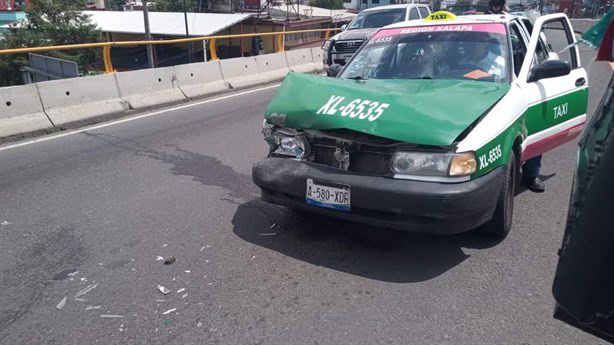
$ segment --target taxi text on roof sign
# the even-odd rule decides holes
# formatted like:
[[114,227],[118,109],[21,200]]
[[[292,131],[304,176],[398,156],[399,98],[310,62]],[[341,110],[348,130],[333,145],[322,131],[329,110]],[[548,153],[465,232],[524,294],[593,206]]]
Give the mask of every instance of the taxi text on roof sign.
[[438,11],[434,13],[433,13],[423,20],[426,21],[431,21],[448,20],[452,20],[456,19],[456,17],[453,13],[445,11]]

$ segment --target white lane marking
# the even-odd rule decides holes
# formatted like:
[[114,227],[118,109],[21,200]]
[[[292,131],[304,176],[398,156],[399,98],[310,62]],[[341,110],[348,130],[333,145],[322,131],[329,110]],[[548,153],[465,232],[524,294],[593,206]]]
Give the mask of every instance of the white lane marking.
[[29,145],[76,134],[107,127],[122,123],[128,122],[145,118],[158,115],[165,113],[192,107],[213,102],[235,97],[275,88],[281,85],[281,83],[276,84],[232,94],[216,98],[201,101],[187,104],[140,115],[117,120],[75,130],[68,131],[39,138],[27,141],[20,142],[1,147],[0,148],[0,152],[3,151],[15,148]]

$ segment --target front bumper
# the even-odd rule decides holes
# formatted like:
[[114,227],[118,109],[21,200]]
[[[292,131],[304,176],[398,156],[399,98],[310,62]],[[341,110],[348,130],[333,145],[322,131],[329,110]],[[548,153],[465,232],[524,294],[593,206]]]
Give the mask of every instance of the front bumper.
[[[505,167],[500,167],[482,177],[462,183],[443,183],[403,180],[374,176],[362,175],[322,165],[302,162],[285,158],[265,158],[254,165],[252,171],[253,182],[261,188],[263,201],[345,219],[384,227],[435,234],[453,234],[468,231],[485,223],[491,219],[501,190]],[[351,185],[351,212],[338,211],[309,205],[305,203],[307,177],[318,181]]]

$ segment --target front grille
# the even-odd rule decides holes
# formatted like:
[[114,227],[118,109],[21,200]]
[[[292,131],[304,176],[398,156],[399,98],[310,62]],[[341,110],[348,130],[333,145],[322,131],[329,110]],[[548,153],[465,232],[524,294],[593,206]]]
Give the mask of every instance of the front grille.
[[387,176],[391,175],[390,168],[390,160],[395,150],[393,147],[385,148],[361,144],[343,145],[338,144],[336,140],[328,138],[314,138],[310,140],[311,154],[314,163],[322,164],[340,169],[340,163],[335,157],[335,153],[338,148],[344,147],[345,151],[349,152],[349,165],[347,171],[380,176]]
[[352,54],[354,53],[360,48],[364,41],[362,40],[347,40],[343,41],[336,41],[334,44],[334,53]]

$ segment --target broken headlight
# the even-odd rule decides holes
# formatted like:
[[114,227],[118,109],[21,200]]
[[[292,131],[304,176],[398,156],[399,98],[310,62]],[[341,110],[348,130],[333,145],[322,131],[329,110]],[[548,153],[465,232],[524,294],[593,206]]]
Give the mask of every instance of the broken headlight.
[[262,127],[262,131],[265,137],[265,141],[270,145],[270,155],[290,157],[300,159],[304,159],[309,156],[310,149],[309,147],[309,143],[304,132],[299,132],[294,129],[276,127],[267,123],[265,119]]

